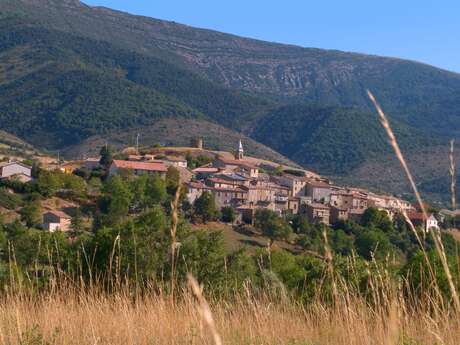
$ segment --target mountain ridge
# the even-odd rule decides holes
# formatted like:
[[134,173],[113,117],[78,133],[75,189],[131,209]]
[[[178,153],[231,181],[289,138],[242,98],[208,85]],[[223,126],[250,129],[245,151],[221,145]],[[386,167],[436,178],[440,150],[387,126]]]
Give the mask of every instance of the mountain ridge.
[[361,166],[389,153],[384,135],[365,93],[367,87],[374,92],[400,137],[402,149],[409,154],[415,154],[425,147],[442,147],[451,138],[460,138],[460,75],[421,63],[396,58],[303,47],[262,41],[135,15],[98,7],[92,7],[76,1],[26,0],[0,0],[0,119],[2,128],[34,144],[53,149],[62,149],[79,144],[92,137],[108,135],[114,132],[154,126],[155,122],[170,119],[193,121],[209,121],[252,138],[277,150],[309,168],[321,169],[335,176],[346,177]]

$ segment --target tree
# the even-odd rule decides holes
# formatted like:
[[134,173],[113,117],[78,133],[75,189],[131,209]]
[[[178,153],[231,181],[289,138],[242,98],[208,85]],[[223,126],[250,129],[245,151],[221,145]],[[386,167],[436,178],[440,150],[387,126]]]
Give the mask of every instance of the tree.
[[39,202],[38,201],[34,201],[29,203],[20,210],[21,220],[22,221],[26,224],[26,226],[30,228],[35,227],[39,227],[42,223],[43,222],[41,206]]
[[113,160],[113,151],[111,147],[107,145],[106,145],[102,147],[100,151],[100,155],[101,157],[99,162],[101,166],[102,166],[106,169],[108,169],[110,166]]
[[377,258],[384,258],[389,252],[391,248],[390,242],[388,238],[382,230],[376,229],[371,229],[362,232],[357,236],[355,244],[358,254],[369,260],[374,256]]
[[132,194],[128,187],[127,183],[121,179],[122,178],[116,175],[110,178],[104,186],[103,190],[105,194],[101,200],[100,199],[103,212],[106,214],[105,220],[105,224],[109,224],[111,225],[118,224],[128,213],[132,198]]
[[36,161],[34,161],[32,165],[31,173],[31,177],[36,178],[38,178],[41,170],[40,163]]
[[71,227],[72,234],[74,237],[78,236],[83,230],[84,229],[84,225],[83,220],[82,213],[78,207],[74,215],[71,220],[71,224],[70,229]]
[[269,246],[269,251],[272,245],[275,240],[288,239],[292,232],[292,228],[280,217],[273,211],[266,209],[258,209],[255,214],[255,227],[259,229],[262,233],[270,239]]
[[78,195],[83,195],[86,190],[86,183],[84,179],[82,177],[74,175],[69,175],[63,174],[62,179],[63,186],[62,187],[66,189],[71,191],[73,194]]
[[202,222],[206,223],[216,219],[218,215],[218,211],[216,207],[214,196],[209,192],[205,191],[199,198],[195,200],[194,207],[194,215],[200,218]]
[[166,178],[166,186],[168,194],[173,195],[175,195],[176,191],[180,184],[180,172],[174,166],[170,166],[167,171]]
[[371,228],[376,228],[380,229],[385,232],[392,232],[394,229],[392,222],[387,213],[384,211],[379,210],[373,207],[370,207],[364,212],[361,220],[361,224],[366,227]]
[[152,176],[149,176],[147,182],[145,190],[145,194],[146,206],[150,207],[156,204],[159,204],[166,200],[167,196],[166,183],[159,175],[156,174]]
[[[419,296],[432,289],[435,280],[440,292],[445,296],[452,298],[451,291],[449,287],[449,279],[446,274],[439,256],[435,250],[431,250],[427,252],[428,261],[431,268],[428,265],[425,255],[422,251],[418,250],[402,269],[401,272],[402,276],[410,283],[414,295]],[[457,256],[446,255],[447,262],[450,269],[455,286],[458,286],[459,282],[459,278],[457,266],[458,265]]]
[[37,184],[38,192],[45,197],[50,197],[54,195],[58,190],[60,187],[60,180],[58,174],[54,172],[49,171],[41,170],[39,176],[37,180]]
[[221,220],[224,222],[229,223],[233,223],[235,220],[235,212],[233,208],[228,206],[221,208]]
[[313,226],[309,223],[306,217],[298,214],[292,217],[291,222],[292,227],[296,233],[301,234],[306,234],[312,231]]
[[331,246],[334,251],[343,255],[349,255],[351,254],[354,247],[353,239],[352,236],[347,235],[342,229],[336,229],[338,230],[333,230],[329,232],[329,237]]

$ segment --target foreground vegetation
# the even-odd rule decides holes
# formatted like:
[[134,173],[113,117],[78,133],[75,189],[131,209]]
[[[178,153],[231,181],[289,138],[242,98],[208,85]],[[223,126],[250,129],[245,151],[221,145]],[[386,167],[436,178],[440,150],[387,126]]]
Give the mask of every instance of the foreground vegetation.
[[[398,344],[402,345],[443,344],[456,345],[459,337],[458,316],[447,309],[431,309],[430,299],[417,304],[418,309],[404,296],[382,286],[381,275],[374,280],[377,300],[367,301],[347,291],[334,306],[318,300],[306,307],[289,300],[270,295],[254,296],[249,287],[245,294],[232,298],[231,303],[220,301],[210,301],[215,328],[224,344],[309,345],[341,345]],[[0,303],[0,343],[7,344],[201,344],[214,344],[212,332],[200,316],[202,311],[188,289],[184,291],[180,300],[173,304],[165,294],[147,293],[138,298],[128,290],[123,290],[109,296],[92,291],[88,285],[76,288],[59,288],[39,296],[28,294],[11,294],[4,297]]]
[[[212,195],[205,193],[191,206],[186,200],[177,171],[170,168],[165,181],[157,176],[134,177],[126,171],[109,178],[106,170],[113,156],[109,149],[103,148],[102,169],[91,171],[82,169],[71,175],[34,168],[34,182],[3,182],[0,201],[2,206],[18,212],[19,219],[8,221],[0,218],[0,342],[10,344],[211,344],[216,331],[226,344],[455,344],[459,333],[458,318],[450,283],[459,288],[458,248],[454,239],[443,232],[442,241],[451,275],[446,274],[432,238],[420,229],[411,229],[401,217],[391,221],[386,214],[375,209],[368,209],[359,223],[340,222],[330,227],[309,223],[302,217],[282,218],[267,210],[257,212],[254,226],[242,226],[238,231],[260,234],[267,239],[267,247],[227,251],[222,232],[208,230],[205,223],[219,221],[233,223],[235,214],[229,209],[217,210]],[[43,204],[58,197],[73,203],[71,228],[69,233],[48,233],[40,229]],[[189,274],[204,285],[196,300],[189,288]],[[208,299],[215,322],[210,324],[202,299]],[[287,243],[285,251],[275,244]]]

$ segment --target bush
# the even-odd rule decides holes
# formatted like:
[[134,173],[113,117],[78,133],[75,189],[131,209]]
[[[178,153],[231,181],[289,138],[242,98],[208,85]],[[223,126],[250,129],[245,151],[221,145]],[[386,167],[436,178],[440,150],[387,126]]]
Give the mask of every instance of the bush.
[[229,223],[233,223],[235,220],[235,212],[233,208],[231,207],[223,207],[221,210],[221,220],[224,222]]
[[0,206],[1,206],[9,210],[14,210],[21,206],[22,204],[22,200],[18,195],[10,193],[6,188],[0,188]]

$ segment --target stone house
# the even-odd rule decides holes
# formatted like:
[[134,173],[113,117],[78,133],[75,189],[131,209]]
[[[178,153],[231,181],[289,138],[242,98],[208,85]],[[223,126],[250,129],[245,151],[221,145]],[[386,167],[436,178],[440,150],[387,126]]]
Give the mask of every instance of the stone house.
[[306,214],[309,221],[313,223],[317,222],[322,223],[328,225],[330,224],[330,207],[324,204],[318,203],[311,203],[313,204],[306,205]]
[[111,165],[109,171],[109,175],[112,176],[116,174],[120,170],[127,170],[132,171],[134,175],[139,176],[145,174],[159,174],[163,178],[165,178],[167,171],[166,165],[162,162],[140,162],[134,161],[114,160]]
[[201,196],[203,192],[207,191],[213,194],[217,208],[221,208],[227,206],[236,207],[242,205],[246,203],[248,198],[248,191],[242,187],[235,187],[227,188],[208,186],[203,183],[199,182],[193,182],[193,181],[187,184],[187,190],[188,188],[187,197],[188,201],[192,204]]
[[195,170],[192,170],[193,174],[198,178],[196,179],[206,179],[211,176],[219,172],[219,169],[211,166],[213,165],[209,164],[193,169]]
[[43,214],[43,223],[44,229],[51,232],[60,231],[66,232],[70,230],[71,221],[71,217],[67,214],[61,211],[49,211]]
[[211,188],[200,182],[196,182],[192,181],[186,184],[187,188],[187,198],[190,203],[193,204],[197,198],[199,198],[204,191],[210,191]]
[[218,157],[213,163],[213,167],[227,173],[232,172],[239,172],[244,174],[251,178],[258,178],[259,170],[256,166],[245,160],[231,159],[222,157]]
[[302,177],[289,174],[284,174],[284,175],[277,177],[275,177],[276,182],[283,186],[289,188],[290,194],[292,197],[305,196],[306,194],[306,187],[307,181],[305,177]]
[[82,168],[86,168],[90,170],[96,169],[100,167],[100,157],[91,157],[84,160],[81,165]]
[[291,214],[295,215],[299,213],[300,205],[300,198],[294,197],[289,197],[288,200],[288,209]]
[[188,164],[187,160],[183,158],[171,156],[161,160],[162,161],[166,164],[165,165],[169,167],[170,166],[178,167],[187,168]]
[[248,191],[242,188],[211,188],[210,191],[214,196],[215,201],[216,205],[219,209],[229,206],[234,208],[238,206],[242,205],[246,203],[248,196]]
[[342,208],[351,209],[368,209],[368,200],[366,195],[356,192],[352,192],[345,190],[338,190],[331,193],[329,202],[331,206]]
[[247,200],[250,205],[255,205],[259,202],[274,202],[276,197],[277,192],[275,189],[265,186],[256,186],[250,185],[249,187],[245,187],[248,191],[248,200]]
[[243,176],[238,174],[231,173],[229,174],[217,174],[207,179],[206,182],[209,185],[218,188],[235,188],[240,186],[244,186],[249,187],[250,183],[249,179]]
[[306,184],[306,195],[311,197],[313,202],[329,203],[330,199],[330,196],[332,192],[332,186],[329,184],[325,182],[321,181],[308,181]]
[[330,222],[333,224],[339,221],[340,220],[344,220],[342,221],[348,220],[349,215],[348,213],[348,209],[344,207],[332,206],[330,208]]
[[427,233],[430,229],[434,228],[435,229],[439,229],[439,226],[438,221],[435,216],[431,213],[427,214],[428,219],[425,219],[423,212],[419,212],[415,211],[417,212],[411,212],[407,213],[408,217],[411,221],[414,226],[421,226]]

